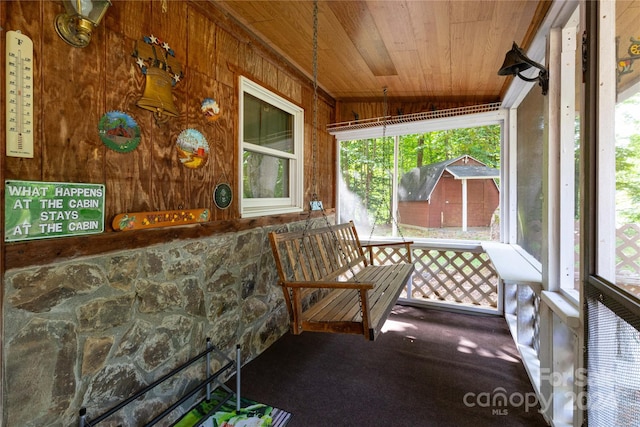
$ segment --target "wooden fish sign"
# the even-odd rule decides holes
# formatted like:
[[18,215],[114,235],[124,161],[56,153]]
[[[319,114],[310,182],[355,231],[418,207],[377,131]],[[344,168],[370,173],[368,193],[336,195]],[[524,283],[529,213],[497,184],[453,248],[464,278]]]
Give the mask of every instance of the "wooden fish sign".
[[125,231],[154,228],[193,224],[207,222],[210,216],[209,209],[189,209],[162,211],[142,212],[119,214],[115,216],[112,222],[113,229],[117,231]]

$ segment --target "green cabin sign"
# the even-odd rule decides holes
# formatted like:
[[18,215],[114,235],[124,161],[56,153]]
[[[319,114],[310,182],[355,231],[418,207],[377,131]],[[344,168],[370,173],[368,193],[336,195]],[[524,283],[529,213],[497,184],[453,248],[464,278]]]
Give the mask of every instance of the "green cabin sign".
[[26,181],[6,180],[5,185],[5,242],[14,242],[18,241],[100,233],[104,231],[104,202],[105,190],[103,184],[66,183]]

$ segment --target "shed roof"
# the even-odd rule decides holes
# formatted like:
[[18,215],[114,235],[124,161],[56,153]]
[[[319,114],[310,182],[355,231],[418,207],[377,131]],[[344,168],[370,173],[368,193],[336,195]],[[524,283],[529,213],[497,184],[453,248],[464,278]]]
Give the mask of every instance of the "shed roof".
[[[399,201],[427,201],[430,199],[434,189],[445,171],[449,172],[457,179],[490,179],[499,178],[499,169],[491,168],[468,155],[463,155],[456,158],[412,169],[401,177],[399,187]],[[460,162],[467,163],[470,158],[477,164],[470,165],[468,164],[459,164]]]
[[456,179],[481,179],[498,178],[500,177],[500,173],[499,169],[491,168],[486,166],[472,165],[464,166],[449,166],[445,169],[452,174]]

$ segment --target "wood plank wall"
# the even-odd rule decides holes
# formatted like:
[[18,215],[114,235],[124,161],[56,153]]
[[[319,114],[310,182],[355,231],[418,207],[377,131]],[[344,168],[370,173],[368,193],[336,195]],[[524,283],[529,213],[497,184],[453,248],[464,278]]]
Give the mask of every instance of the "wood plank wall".
[[[210,2],[182,1],[114,1],[87,48],[70,47],[55,33],[53,18],[64,10],[60,1],[3,1],[0,9],[3,31],[18,30],[30,37],[34,42],[35,154],[33,159],[5,157],[5,132],[1,137],[3,179],[68,182],[101,183],[106,185],[105,212],[106,233],[119,240],[110,227],[111,220],[117,213],[203,207],[211,209],[213,223],[224,221],[226,230],[237,228],[234,221],[241,223],[238,205],[238,76],[247,76],[305,109],[305,193],[308,200],[315,190],[327,209],[333,208],[335,191],[334,170],[336,152],[333,138],[325,131],[326,124],[335,122],[335,101],[321,91],[318,106],[318,144],[312,144],[313,97],[312,82],[266,46],[246,32]],[[174,101],[181,115],[159,124],[151,112],[135,106],[144,91],[145,79],[132,56],[136,41],[152,34],[169,43],[183,69],[184,77],[173,89]],[[125,111],[135,119],[142,131],[142,140],[134,151],[124,154],[107,149],[98,136],[97,125],[101,116],[111,110]],[[202,169],[189,169],[181,165],[175,151],[176,137],[185,128],[196,128],[204,134],[210,145],[209,161]],[[81,242],[74,238],[6,245],[6,251],[24,256],[33,247],[39,251],[60,253],[59,246]],[[212,191],[219,181],[228,182],[234,190],[234,199],[229,209],[217,209],[212,200]],[[222,117],[212,124],[207,123],[199,109],[203,98],[216,98],[222,110]],[[92,237],[83,237],[83,245],[90,246]],[[314,172],[323,179],[321,187],[313,176]],[[95,236],[96,242],[105,242],[104,236]],[[2,79],[3,100],[5,84],[3,72]],[[221,227],[203,227],[212,231]]]

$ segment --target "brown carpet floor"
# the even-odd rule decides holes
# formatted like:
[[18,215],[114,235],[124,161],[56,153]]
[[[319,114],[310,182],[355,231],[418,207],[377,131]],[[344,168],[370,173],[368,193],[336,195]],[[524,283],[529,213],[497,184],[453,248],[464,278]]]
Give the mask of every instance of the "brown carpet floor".
[[[455,313],[431,309],[396,305],[385,327],[387,331],[373,343],[360,336],[304,332],[298,336],[287,334],[242,369],[242,396],[286,410],[294,414],[287,427],[365,426],[396,427],[405,426],[472,427],[495,426],[547,426],[537,407],[531,407],[535,395],[503,317]],[[506,402],[499,400],[500,395],[506,396]]]

